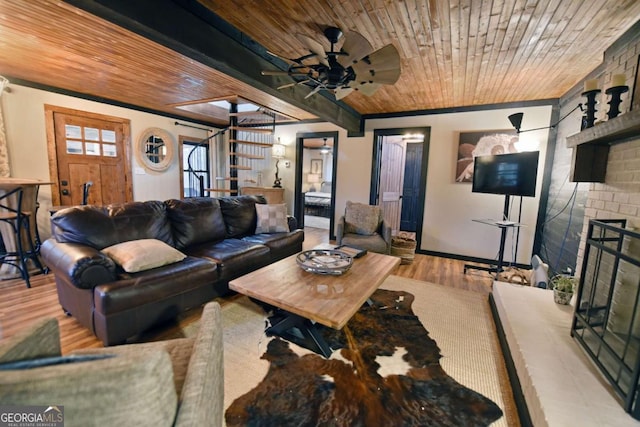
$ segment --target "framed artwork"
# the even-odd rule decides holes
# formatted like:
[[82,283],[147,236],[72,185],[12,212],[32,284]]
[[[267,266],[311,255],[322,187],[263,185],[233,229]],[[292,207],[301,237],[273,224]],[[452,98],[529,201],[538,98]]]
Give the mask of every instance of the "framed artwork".
[[636,63],[635,77],[633,85],[631,98],[630,111],[640,109],[640,74],[639,70],[640,66],[640,54],[638,57],[637,65]]
[[509,130],[497,130],[466,132],[460,132],[459,137],[456,164],[456,171],[455,182],[469,183],[473,181],[473,170],[474,158],[478,156],[514,153],[518,151],[515,144],[519,139],[518,135],[515,129]]
[[310,164],[310,173],[319,175],[320,178],[322,178],[323,166],[323,160],[321,159],[311,159]]

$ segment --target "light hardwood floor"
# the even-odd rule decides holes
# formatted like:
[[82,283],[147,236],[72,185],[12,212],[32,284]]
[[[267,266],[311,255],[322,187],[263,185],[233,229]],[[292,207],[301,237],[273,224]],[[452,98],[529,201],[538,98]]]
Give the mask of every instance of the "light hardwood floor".
[[[31,281],[32,287],[28,289],[22,280],[10,280],[0,281],[0,340],[13,335],[34,321],[44,317],[56,317],[59,322],[63,354],[78,348],[101,347],[102,343],[72,317],[65,316],[58,302],[53,274],[32,276]],[[394,274],[400,276],[473,291],[487,295],[490,293],[493,280],[487,272],[473,271],[463,274],[464,262],[451,259],[416,254],[413,264],[399,266]],[[196,309],[182,316],[179,322],[162,326],[141,339],[146,340],[162,339],[174,335],[179,328],[198,319],[200,311]],[[328,230],[306,228],[303,249],[313,248],[319,244],[328,242]],[[222,304],[234,298],[230,297],[220,300]]]

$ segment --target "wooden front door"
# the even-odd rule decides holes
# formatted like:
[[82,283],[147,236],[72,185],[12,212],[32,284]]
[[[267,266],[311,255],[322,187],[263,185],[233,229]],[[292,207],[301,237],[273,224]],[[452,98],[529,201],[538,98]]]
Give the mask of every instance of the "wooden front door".
[[48,117],[53,124],[54,147],[49,146],[51,162],[51,178],[54,183],[52,190],[52,205],[78,205],[82,203],[83,195],[83,184],[91,183],[88,200],[88,204],[104,205],[132,200],[129,133],[129,120],[71,110],[48,107]]

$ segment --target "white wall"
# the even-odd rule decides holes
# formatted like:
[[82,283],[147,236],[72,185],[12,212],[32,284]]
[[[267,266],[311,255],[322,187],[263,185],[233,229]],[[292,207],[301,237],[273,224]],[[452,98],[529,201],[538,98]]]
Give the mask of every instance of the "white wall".
[[[205,131],[175,125],[175,119],[40,90],[14,84],[9,84],[10,92],[5,92],[1,98],[12,177],[40,179],[46,181],[50,181],[46,137],[44,104],[130,119],[131,125],[131,151],[140,133],[150,127],[159,127],[169,132],[173,136],[177,154],[178,134],[202,140],[207,136]],[[179,185],[180,168],[177,155],[169,169],[161,173],[146,172],[136,161],[133,151],[131,153],[134,200],[162,200],[181,197]],[[38,223],[41,234],[46,238],[49,234],[48,209],[51,205],[51,188],[45,185],[40,188],[39,200],[41,205],[38,215]],[[177,120],[181,123],[190,123],[184,120]]]
[[[513,129],[506,116],[516,112],[524,112],[522,130],[548,126],[550,122],[551,106],[504,109],[373,120],[366,122],[367,140],[372,141],[374,129],[402,127],[431,127],[425,207],[421,249],[444,253],[494,259],[498,251],[500,232],[498,228],[473,222],[472,219],[493,218],[499,219],[503,213],[504,196],[472,193],[470,183],[459,183],[455,181],[458,140],[459,132],[507,129]],[[539,142],[540,159],[536,193],[536,198],[523,198],[523,211],[522,222],[528,226],[521,229],[518,247],[517,262],[530,263],[546,153],[548,130],[521,133],[520,141]],[[509,235],[504,260],[512,261],[510,254],[515,243]],[[518,202],[514,202],[511,219],[517,219]]]
[[[278,126],[275,135],[286,147],[286,160],[291,162],[288,168],[280,161],[280,170],[287,204],[292,208],[295,174],[295,137],[298,132],[338,131],[339,151],[334,175],[336,183],[336,218],[341,215],[348,200],[368,203],[372,157],[373,133],[375,129],[406,127],[431,127],[431,133],[424,222],[421,249],[445,253],[493,259],[496,255],[499,241],[499,229],[472,222],[473,218],[497,218],[501,215],[504,197],[472,193],[470,184],[456,183],[454,178],[457,155],[458,132],[512,128],[506,116],[517,111],[525,112],[522,129],[549,126],[551,106],[512,109],[505,109],[368,120],[364,137],[348,138],[345,130],[329,123],[315,123]],[[160,127],[172,134],[177,142],[179,134],[201,139],[207,136],[204,131],[175,125],[175,119],[11,84],[11,91],[1,97],[13,177],[49,179],[44,110],[46,104],[131,119],[131,145],[147,127]],[[176,158],[167,172],[139,174],[141,169],[132,154],[133,188],[134,200],[180,198],[179,179],[180,169]],[[540,142],[541,157],[536,198],[524,198],[523,223],[527,224],[520,236],[518,262],[526,263],[530,261],[545,155],[548,130],[521,134],[521,139],[536,139]],[[41,189],[39,220],[41,231],[46,236],[48,232],[48,209],[51,199],[50,189],[45,186]],[[270,185],[275,169],[273,162],[271,171],[264,174],[264,185]]]
[[[339,149],[336,176],[336,218],[341,215],[348,200],[368,203],[370,183],[373,141],[373,130],[378,129],[408,127],[430,127],[431,131],[424,220],[421,249],[444,253],[491,259],[495,259],[499,246],[500,232],[498,228],[473,222],[477,218],[501,218],[505,196],[471,193],[471,183],[455,183],[455,173],[459,132],[507,129],[513,129],[506,116],[515,112],[525,112],[522,130],[548,126],[550,122],[551,106],[511,109],[503,109],[370,120],[366,122],[364,137],[347,138],[346,131],[328,123],[281,126],[277,130],[277,134],[289,147],[287,155],[291,155],[292,167],[287,173],[284,183],[288,205],[293,201],[294,177],[295,166],[293,160],[296,132],[306,132],[339,131]],[[517,261],[529,264],[531,256],[546,153],[548,130],[521,133],[520,141],[538,141],[541,154],[540,158],[536,198],[523,198],[523,211],[522,222],[528,226],[521,229],[518,247]],[[504,260],[510,261],[515,241],[510,235]],[[519,198],[515,198],[512,220],[516,218]]]

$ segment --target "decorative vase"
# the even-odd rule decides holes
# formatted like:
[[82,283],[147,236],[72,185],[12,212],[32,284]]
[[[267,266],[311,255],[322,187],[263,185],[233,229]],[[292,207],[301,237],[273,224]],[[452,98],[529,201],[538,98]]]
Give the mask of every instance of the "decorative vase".
[[554,302],[560,304],[566,305],[569,304],[573,295],[573,292],[565,292],[555,289],[553,290],[554,294]]

